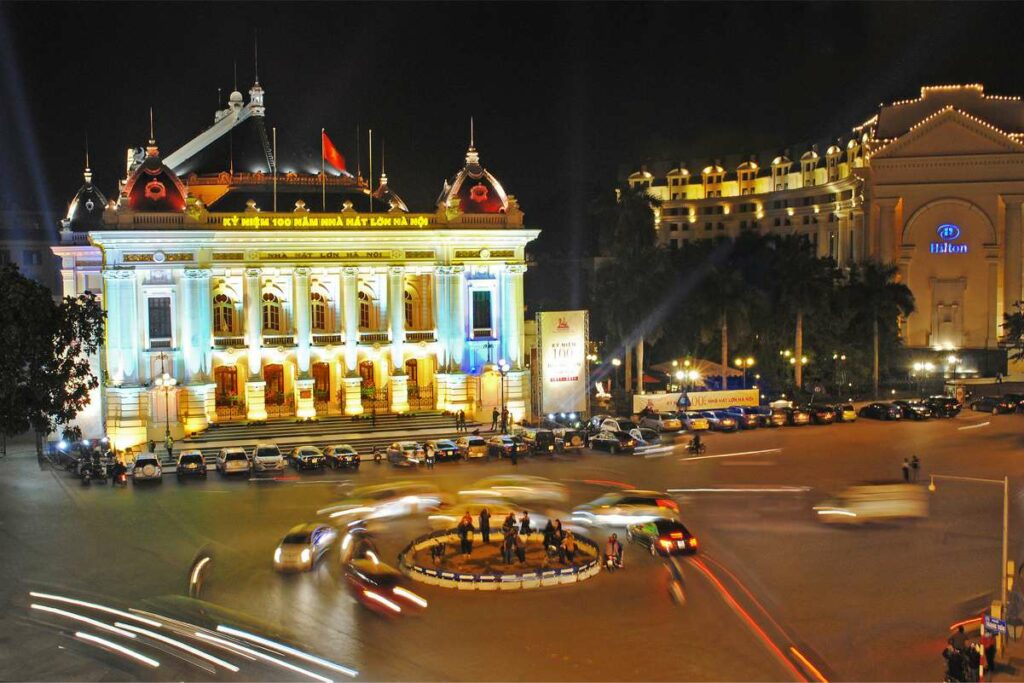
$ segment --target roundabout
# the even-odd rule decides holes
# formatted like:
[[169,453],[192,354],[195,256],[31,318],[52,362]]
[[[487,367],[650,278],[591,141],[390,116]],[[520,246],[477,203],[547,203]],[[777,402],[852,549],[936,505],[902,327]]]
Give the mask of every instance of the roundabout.
[[458,533],[453,528],[420,536],[409,543],[399,555],[399,569],[412,579],[426,584],[461,590],[521,590],[578,583],[597,575],[601,570],[600,549],[591,539],[576,534],[577,553],[572,562],[564,562],[556,555],[547,553],[543,545],[543,535],[535,532],[527,537],[524,562],[513,556],[511,563],[505,563],[501,550],[500,533],[495,533],[489,543],[475,543],[468,557],[460,552]]

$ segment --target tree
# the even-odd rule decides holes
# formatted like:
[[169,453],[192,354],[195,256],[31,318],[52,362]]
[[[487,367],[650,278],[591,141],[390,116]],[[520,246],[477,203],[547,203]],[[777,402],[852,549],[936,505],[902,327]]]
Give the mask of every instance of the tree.
[[1015,361],[1024,360],[1024,302],[1020,301],[1015,301],[1013,312],[1004,314],[1004,321],[1002,326],[1004,331],[1004,335],[1001,341],[1007,346],[1010,351],[1009,358]]
[[69,424],[88,403],[90,391],[98,386],[98,380],[92,372],[88,357],[97,350],[103,335],[104,313],[97,297],[89,291],[78,297],[66,297],[59,303],[55,303],[48,288],[21,275],[15,265],[0,267],[0,331],[5,337],[5,352],[0,355],[0,433],[4,438],[24,432],[30,427],[43,434]]
[[602,192],[594,203],[593,212],[599,220],[601,240],[598,251],[615,257],[624,256],[636,256],[657,245],[654,221],[656,211],[661,205],[661,200],[650,194],[645,186],[620,185],[611,192]]
[[872,330],[872,373],[873,395],[878,398],[880,371],[880,341],[883,333],[890,339],[899,340],[898,322],[901,316],[905,317],[915,310],[915,301],[911,290],[899,280],[898,268],[893,264],[874,261],[867,261],[852,267],[850,275],[850,281],[854,294],[854,302],[860,318],[869,322]]

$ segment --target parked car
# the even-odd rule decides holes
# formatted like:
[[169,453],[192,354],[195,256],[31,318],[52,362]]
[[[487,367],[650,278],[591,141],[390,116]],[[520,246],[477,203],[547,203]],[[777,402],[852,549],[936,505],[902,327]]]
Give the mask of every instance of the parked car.
[[725,410],[726,413],[736,419],[738,425],[741,430],[755,429],[760,426],[761,421],[760,417],[755,408],[749,407],[734,406]]
[[556,452],[556,438],[554,433],[551,429],[537,428],[528,428],[521,431],[519,434],[531,451],[535,454],[549,454]]
[[295,526],[287,533],[275,549],[273,557],[273,565],[275,570],[280,572],[301,571],[310,571],[331,546],[337,537],[337,531],[329,525],[310,523]]
[[440,462],[447,461],[456,460],[460,458],[459,451],[456,445],[453,441],[446,439],[441,439],[437,440],[428,440],[424,445],[424,450],[425,454],[428,452],[432,453],[436,461]]
[[682,423],[676,412],[655,412],[641,417],[639,421],[641,427],[651,428],[659,432],[679,432],[682,428]]
[[496,435],[487,439],[488,453],[488,457],[511,457],[513,451],[518,455],[524,455],[528,452],[528,448],[525,442],[522,438],[509,435]]
[[932,417],[931,409],[921,400],[896,400],[891,403],[900,409],[903,419],[922,420]]
[[691,432],[702,431],[706,431],[710,429],[710,423],[707,418],[700,413],[695,411],[690,411],[686,412],[680,412],[679,416],[685,430]]
[[631,525],[627,528],[627,536],[628,540],[647,547],[651,555],[692,554],[697,551],[698,541],[682,523],[674,519],[657,519]]
[[253,451],[252,463],[254,472],[275,471],[279,471],[283,472],[285,468],[285,462],[279,447],[275,444],[264,443],[266,444],[257,444]]
[[290,452],[289,459],[290,464],[295,468],[299,470],[308,469],[323,469],[326,462],[326,458],[320,449],[314,446],[307,445],[296,447]]
[[790,406],[773,409],[775,412],[785,416],[785,424],[789,426],[801,426],[811,424],[811,417],[809,413],[798,407]]
[[133,480],[136,483],[143,481],[162,481],[162,468],[158,459],[154,453],[145,453],[139,455],[136,459],[132,472]]
[[724,411],[702,411],[700,414],[706,418],[712,431],[731,432],[736,432],[739,428],[737,419],[733,416]]
[[184,450],[177,456],[176,467],[176,475],[179,480],[186,476],[196,476],[207,477],[207,467],[201,451],[197,450]]
[[983,396],[968,404],[972,410],[980,412],[988,412],[994,415],[998,414],[1014,412],[1016,409],[1016,404],[1010,400],[1003,397],[987,396]]
[[572,520],[580,523],[615,526],[625,526],[660,519],[673,519],[678,516],[679,506],[667,493],[655,491],[639,490],[623,490],[608,493],[590,502],[573,508]]
[[800,408],[809,415],[812,423],[820,425],[833,424],[836,419],[836,413],[834,407],[826,404],[810,404]]
[[358,469],[361,463],[361,456],[353,447],[347,444],[337,444],[325,447],[323,453],[326,464],[334,469],[343,468],[349,468]]
[[1015,405],[1015,412],[1021,412],[1024,408],[1024,394],[1014,393],[1003,394],[1003,398]]
[[607,418],[601,422],[598,431],[619,431],[630,432],[639,426],[629,418],[619,418]]
[[852,422],[857,420],[857,412],[855,408],[852,404],[846,403],[844,404],[837,404],[833,406],[836,414],[836,422]]
[[488,453],[488,446],[486,440],[479,436],[464,436],[457,439],[455,443],[461,456],[465,459],[486,457]]
[[605,450],[612,454],[625,453],[633,453],[637,445],[636,439],[626,432],[605,430],[591,437],[590,442],[590,448],[596,450]]
[[891,404],[882,402],[876,402],[863,406],[858,413],[859,417],[881,420],[897,420],[902,419],[902,412],[900,408]]
[[230,447],[228,448],[222,448],[219,452],[216,459],[216,469],[220,474],[225,475],[240,473],[248,473],[251,467],[249,459],[244,449],[240,447]]
[[962,405],[954,398],[941,395],[937,395],[926,398],[925,402],[936,417],[940,417],[951,418],[956,416],[962,411]]
[[423,464],[425,460],[425,453],[422,445],[414,441],[404,441],[400,442],[394,442],[387,447],[387,459],[393,465],[399,466],[416,465]]

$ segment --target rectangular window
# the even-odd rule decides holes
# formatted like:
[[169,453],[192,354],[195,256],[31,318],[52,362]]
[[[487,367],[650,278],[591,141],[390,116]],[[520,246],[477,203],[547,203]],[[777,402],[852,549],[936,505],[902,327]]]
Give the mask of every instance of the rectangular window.
[[0,265],[6,265],[10,263],[10,249],[0,249]]
[[747,229],[748,226],[747,221],[743,220],[744,221],[740,221],[740,229],[743,230]]
[[489,337],[493,336],[491,296],[490,290],[476,289],[472,293],[472,321],[473,337]]
[[670,231],[674,232],[678,231],[679,227],[679,224],[675,223],[670,223],[669,226]]
[[670,242],[671,248],[676,249],[678,248],[679,244],[678,240],[674,238],[670,240]]
[[804,225],[808,225],[810,222],[810,216],[806,215],[804,216],[803,217],[803,223]]
[[41,253],[37,250],[23,250],[23,263],[26,265],[33,266],[40,265],[41,261]]
[[706,231],[711,231],[712,229],[712,225],[709,221],[707,224],[706,222],[704,228],[705,230]]
[[781,219],[779,218],[775,218],[774,221],[774,226],[776,227],[780,227],[781,225]]
[[148,317],[149,335],[150,339],[170,339],[172,335],[171,328],[171,299],[168,297],[152,297],[147,299],[148,307]]
[[717,229],[720,230],[724,230],[725,226],[724,227],[724,223],[719,222],[718,224],[717,222]]

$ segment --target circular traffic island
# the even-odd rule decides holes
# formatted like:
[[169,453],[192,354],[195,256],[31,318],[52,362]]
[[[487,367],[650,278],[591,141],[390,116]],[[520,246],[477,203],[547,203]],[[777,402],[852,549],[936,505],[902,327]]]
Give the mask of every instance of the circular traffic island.
[[506,563],[501,550],[501,534],[492,534],[490,543],[484,544],[477,538],[469,555],[461,553],[460,542],[455,530],[442,530],[415,539],[399,555],[400,569],[413,579],[427,584],[462,590],[517,590],[573,584],[594,577],[600,570],[600,549],[590,538],[576,535],[577,551],[572,562],[562,562],[557,556],[549,555],[543,546],[543,535],[534,533],[527,537],[523,561],[513,555],[512,563]]

